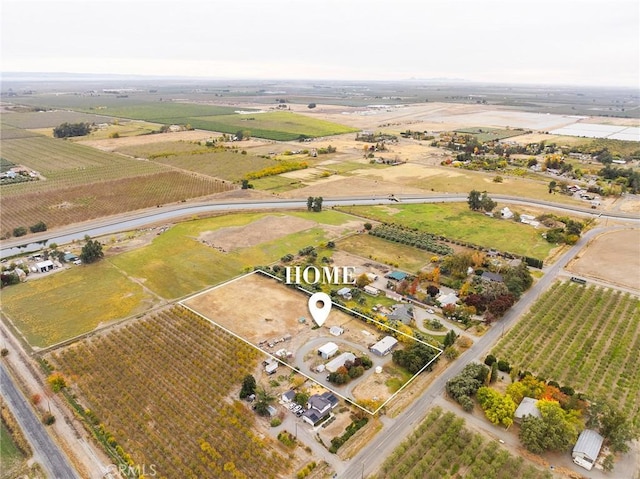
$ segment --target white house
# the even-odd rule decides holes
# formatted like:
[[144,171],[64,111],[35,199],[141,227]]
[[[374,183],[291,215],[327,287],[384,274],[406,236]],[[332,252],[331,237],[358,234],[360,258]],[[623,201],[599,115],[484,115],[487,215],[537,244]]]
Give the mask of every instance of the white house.
[[384,338],[373,345],[370,349],[373,353],[379,356],[384,356],[389,353],[398,342],[398,340],[391,336],[385,336]]
[[322,346],[318,349],[318,354],[324,359],[328,359],[335,355],[338,351],[338,345],[332,342],[328,342]]
[[458,301],[459,299],[456,294],[452,292],[452,293],[440,295],[436,300],[440,305],[442,307],[444,307],[450,305],[455,305]]
[[572,451],[573,462],[578,465],[588,470],[591,470],[596,461],[601,449],[604,438],[594,430],[584,429],[581,433]]
[[333,373],[337,371],[340,367],[344,365],[346,361],[355,361],[355,355],[350,352],[344,352],[329,362],[325,366],[327,371]]

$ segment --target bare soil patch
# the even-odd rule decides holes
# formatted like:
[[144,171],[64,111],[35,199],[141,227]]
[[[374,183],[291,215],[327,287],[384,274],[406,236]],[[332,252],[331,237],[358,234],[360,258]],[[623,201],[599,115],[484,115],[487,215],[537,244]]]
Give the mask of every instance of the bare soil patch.
[[224,228],[214,231],[207,231],[200,234],[198,240],[226,251],[231,251],[239,248],[252,247],[265,242],[272,241],[290,234],[306,230],[315,226],[316,222],[292,216],[266,216],[249,224],[244,226],[230,227]]
[[640,229],[629,229],[602,234],[589,243],[567,267],[569,271],[576,274],[595,278],[609,283],[622,285],[640,291]]

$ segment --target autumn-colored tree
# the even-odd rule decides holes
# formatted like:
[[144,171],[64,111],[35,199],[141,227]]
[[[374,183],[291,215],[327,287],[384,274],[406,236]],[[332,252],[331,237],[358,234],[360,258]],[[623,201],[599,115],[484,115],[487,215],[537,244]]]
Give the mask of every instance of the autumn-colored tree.
[[470,288],[471,283],[468,279],[468,281],[464,282],[459,291],[459,296],[461,297],[465,297],[467,294]]
[[491,388],[487,387],[480,387],[477,392],[477,398],[488,419],[494,424],[501,424],[509,428],[513,423],[513,417],[517,407],[515,403],[509,395],[503,395]]
[[414,278],[410,285],[408,289],[408,293],[413,296],[415,296],[416,292],[420,282],[418,277]]
[[432,272],[431,282],[432,280],[436,285],[439,284],[440,273],[440,269],[439,267],[435,267]]
[[510,396],[516,404],[520,403],[524,397],[530,397],[536,399],[541,398],[547,385],[543,382],[538,380],[531,375],[527,375],[520,381],[515,382],[506,387],[506,394]]
[[477,268],[478,268],[483,265],[483,264],[485,260],[485,255],[483,252],[479,251],[475,251],[472,255],[472,259],[473,265]]
[[46,379],[51,388],[54,393],[58,392],[62,389],[67,386],[66,381],[63,375],[59,372],[54,372]]
[[356,282],[355,285],[359,288],[363,288],[371,283],[372,281],[368,276],[366,273],[362,273],[356,278]]

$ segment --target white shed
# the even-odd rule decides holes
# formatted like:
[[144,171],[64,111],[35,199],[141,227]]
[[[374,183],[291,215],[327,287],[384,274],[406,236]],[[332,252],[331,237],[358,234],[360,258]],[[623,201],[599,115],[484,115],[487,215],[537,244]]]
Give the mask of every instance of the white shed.
[[54,266],[53,262],[50,260],[44,260],[46,261],[38,262],[36,263],[36,267],[38,271],[42,273],[53,270]]
[[601,449],[604,439],[600,434],[593,430],[585,429],[581,433],[572,451],[573,462],[578,465],[588,470],[591,470],[596,461]]
[[338,351],[338,345],[332,342],[328,342],[318,349],[318,354],[324,359],[328,359],[335,355]]
[[335,336],[339,336],[344,333],[344,329],[342,327],[338,326],[332,326],[329,331],[331,335]]

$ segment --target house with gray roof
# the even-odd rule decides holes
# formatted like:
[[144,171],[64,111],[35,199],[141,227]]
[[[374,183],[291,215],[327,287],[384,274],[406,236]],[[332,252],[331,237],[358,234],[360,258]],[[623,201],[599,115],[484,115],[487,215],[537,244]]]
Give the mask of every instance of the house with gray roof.
[[529,416],[540,418],[542,417],[541,413],[539,409],[536,404],[537,400],[534,398],[528,397],[524,397],[516,410],[514,414],[514,422],[520,423],[524,417]]
[[412,322],[414,318],[413,313],[413,307],[409,305],[405,304],[396,304],[392,306],[392,312],[386,316],[388,320],[393,320],[402,322],[404,324],[408,325]]

